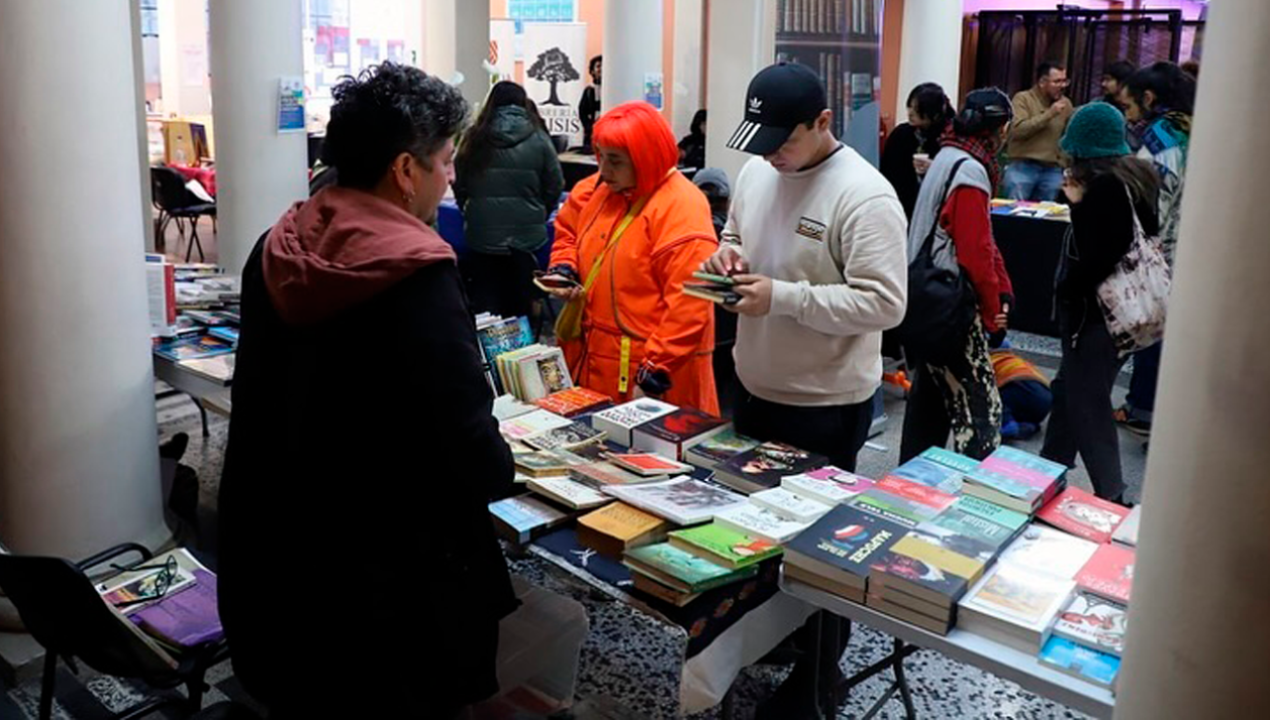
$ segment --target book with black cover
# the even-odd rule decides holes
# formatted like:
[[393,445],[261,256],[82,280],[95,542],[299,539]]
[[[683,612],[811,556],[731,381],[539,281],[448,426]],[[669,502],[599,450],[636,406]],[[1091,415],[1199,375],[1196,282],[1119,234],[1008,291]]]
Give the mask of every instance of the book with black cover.
[[865,590],[871,566],[889,551],[907,532],[906,528],[848,506],[837,506],[786,546],[786,563],[799,566],[804,570],[821,573],[828,580]]
[[719,467],[715,474],[717,480],[742,493],[749,494],[780,486],[784,476],[801,474],[827,465],[829,461],[827,457],[808,452],[783,443],[765,442],[751,450],[737,455]]
[[654,419],[632,430],[632,449],[658,454],[671,459],[682,460],[686,450],[726,430],[731,425],[728,421],[693,408],[680,408],[674,412]]

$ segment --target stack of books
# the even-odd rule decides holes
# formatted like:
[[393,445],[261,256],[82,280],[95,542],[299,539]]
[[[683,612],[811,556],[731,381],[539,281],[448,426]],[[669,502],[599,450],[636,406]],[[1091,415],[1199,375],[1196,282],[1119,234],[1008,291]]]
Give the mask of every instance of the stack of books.
[[958,496],[895,476],[889,475],[876,483],[873,487],[856,497],[850,504],[861,510],[910,528],[916,528],[919,524],[933,519],[956,503]]
[[782,554],[783,550],[781,545],[722,526],[716,522],[670,533],[669,540],[671,545],[720,566],[735,570],[751,566]]
[[824,467],[828,464],[828,458],[778,442],[764,442],[747,451],[737,454],[716,468],[715,479],[745,495],[781,486],[784,476],[796,475]]
[[1078,592],[1058,615],[1039,656],[1041,662],[1071,675],[1102,686],[1112,687],[1123,656],[1128,616],[1127,607],[1083,592]]
[[854,507],[841,505],[836,507],[787,545],[784,560],[784,574],[789,578],[859,603],[865,603],[871,567],[885,556],[908,532],[907,528]]
[[625,554],[623,562],[631,571],[636,589],[680,607],[688,604],[703,592],[753,578],[758,574],[758,565],[750,565],[735,570],[722,567],[668,543],[659,543],[630,550]]
[[561,348],[536,344],[532,345],[499,354],[493,360],[501,385],[512,395],[526,402],[531,402],[574,386]]
[[788,543],[833,509],[833,505],[797,493],[785,487],[776,487],[751,494],[747,503],[719,514],[716,518],[716,523],[732,530],[778,544]]
[[487,382],[498,396],[510,392],[495,369],[495,360],[503,354],[524,348],[534,343],[534,335],[527,317],[506,318],[488,313],[482,313],[476,317],[475,322],[479,349]]
[[946,546],[946,536],[929,536],[918,530],[909,532],[871,567],[866,604],[936,633],[946,635],[956,623],[957,605],[968,589],[982,577],[987,565],[978,555],[959,552]]
[[628,551],[647,545],[664,541],[670,525],[661,518],[620,502],[615,502],[578,519],[578,539],[581,544],[606,556],[619,559]]
[[996,564],[960,603],[958,626],[1025,652],[1035,654],[1040,650],[1049,628],[1057,614],[1067,603],[1076,587],[1075,579],[1100,547],[1096,544],[1047,526],[1032,524],[1001,555]]
[[1064,489],[1066,467],[1013,448],[1003,446],[965,475],[964,492],[1008,508],[1031,515],[1051,500]]
[[490,504],[489,509],[499,535],[515,545],[523,546],[545,533],[569,521],[574,515],[550,503],[530,495],[523,495],[502,500]]

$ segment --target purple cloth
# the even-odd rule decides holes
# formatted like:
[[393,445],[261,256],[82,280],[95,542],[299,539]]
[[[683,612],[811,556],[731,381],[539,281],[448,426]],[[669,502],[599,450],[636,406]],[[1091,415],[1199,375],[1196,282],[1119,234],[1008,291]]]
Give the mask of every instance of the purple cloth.
[[132,615],[131,619],[145,632],[174,645],[188,648],[204,643],[223,639],[224,633],[219,616],[217,602],[217,580],[214,574],[201,570],[193,570],[196,582],[193,586],[170,595]]

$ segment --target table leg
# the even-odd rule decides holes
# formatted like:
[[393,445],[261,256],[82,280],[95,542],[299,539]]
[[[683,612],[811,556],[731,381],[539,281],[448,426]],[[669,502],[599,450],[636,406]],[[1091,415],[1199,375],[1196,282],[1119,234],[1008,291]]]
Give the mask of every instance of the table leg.
[[193,401],[200,413],[202,425],[202,436],[207,439],[210,436],[207,412],[201,401],[197,398],[192,398]]
[[[895,684],[898,686],[904,706],[907,720],[916,720],[917,714],[913,702],[910,688],[907,681],[904,671],[903,661],[907,654],[903,655],[899,654],[903,644],[901,640],[895,639],[895,649],[897,656],[894,668],[896,679]],[[911,649],[908,654],[911,654]]]

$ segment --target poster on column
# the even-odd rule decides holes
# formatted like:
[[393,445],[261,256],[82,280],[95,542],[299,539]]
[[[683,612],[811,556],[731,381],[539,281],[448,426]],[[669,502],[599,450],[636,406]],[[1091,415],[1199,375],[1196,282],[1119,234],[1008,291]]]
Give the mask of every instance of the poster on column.
[[578,113],[578,107],[585,85],[587,27],[585,23],[525,23],[525,85],[530,98],[535,101],[551,135],[568,135],[570,147],[581,144],[583,130]]
[[302,77],[286,76],[279,79],[278,108],[278,120],[277,129],[279,133],[296,132],[303,132],[306,128],[304,88],[304,81]]
[[516,80],[515,75],[515,21],[508,19],[491,19],[490,24],[490,63],[493,67],[498,80]]

